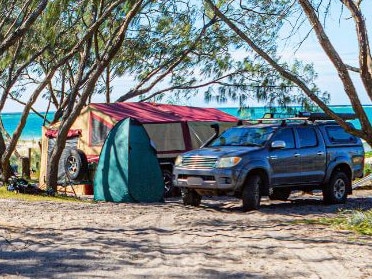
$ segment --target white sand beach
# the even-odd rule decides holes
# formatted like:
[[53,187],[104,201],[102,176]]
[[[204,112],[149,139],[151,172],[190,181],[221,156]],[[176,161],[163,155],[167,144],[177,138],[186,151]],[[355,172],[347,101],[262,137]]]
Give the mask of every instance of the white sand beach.
[[39,151],[40,151],[40,144],[38,140],[20,140],[16,146],[16,149],[21,156],[28,156],[29,149],[33,149]]
[[260,210],[246,213],[241,212],[240,200],[207,198],[202,201],[201,208],[185,207],[178,198],[155,204],[42,202],[29,202],[14,200],[0,200],[0,277],[7,278],[275,278],[372,278],[372,266],[370,262],[372,253],[372,238],[326,225],[314,224],[309,220],[325,217],[334,217],[343,209],[359,208],[372,209],[372,190],[356,190],[346,205],[323,205],[320,195],[311,196],[294,195],[289,202],[275,202],[264,199]]

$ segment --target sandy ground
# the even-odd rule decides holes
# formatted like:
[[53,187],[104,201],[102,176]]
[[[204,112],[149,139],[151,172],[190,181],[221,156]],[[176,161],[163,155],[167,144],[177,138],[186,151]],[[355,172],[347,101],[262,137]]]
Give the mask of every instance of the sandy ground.
[[274,202],[264,199],[260,210],[246,213],[241,212],[240,200],[224,198],[220,199],[210,198],[203,199],[201,207],[196,208],[183,206],[181,200],[176,197],[161,204],[66,203],[56,202],[27,202],[11,200],[0,200],[0,277],[5,278],[339,278],[372,278],[372,238],[327,226],[296,222],[292,222],[336,215],[342,209],[372,209],[372,190],[360,190],[353,193],[346,205],[323,205],[319,195],[311,196],[293,195],[289,202]]

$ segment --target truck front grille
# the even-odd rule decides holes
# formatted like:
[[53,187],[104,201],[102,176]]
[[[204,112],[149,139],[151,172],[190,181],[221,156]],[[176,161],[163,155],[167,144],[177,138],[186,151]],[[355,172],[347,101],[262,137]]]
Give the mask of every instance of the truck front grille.
[[182,166],[185,167],[196,169],[210,169],[214,168],[217,161],[217,158],[213,157],[190,156],[184,156],[182,162]]

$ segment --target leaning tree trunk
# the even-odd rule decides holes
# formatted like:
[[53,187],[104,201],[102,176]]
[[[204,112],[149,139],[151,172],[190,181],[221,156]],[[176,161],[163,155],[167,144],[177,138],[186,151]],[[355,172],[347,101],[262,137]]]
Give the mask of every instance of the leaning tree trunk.
[[[7,182],[10,176],[14,174],[10,165],[9,160],[8,160],[1,163],[1,179],[3,182]],[[6,149],[6,145],[2,134],[0,134],[0,154],[2,154],[4,153]]]
[[[372,145],[372,126],[362,105],[352,79],[348,72],[348,67],[343,62],[336,50],[327,36],[314,8],[308,0],[297,0],[312,26],[320,44],[337,71],[341,82],[343,83],[344,89],[358,118],[361,124],[361,129],[352,127],[319,98],[313,92],[303,80],[297,75],[281,65],[267,52],[253,41],[251,37],[242,30],[232,21],[210,0],[205,0],[208,5],[221,20],[245,42],[262,58],[281,75],[286,79],[292,82],[296,85],[317,105],[329,116],[348,132],[365,140],[368,144]],[[349,3],[353,3],[350,1],[343,0]]]
[[[62,120],[56,140],[56,144],[53,149],[47,168],[47,187],[55,190],[57,189],[58,171],[54,166],[58,165],[61,156],[65,145],[68,132],[74,122],[94,90],[97,81],[110,62],[120,49],[125,37],[129,24],[139,11],[143,2],[142,0],[138,0],[133,5],[132,9],[128,12],[125,20],[121,25],[118,31],[113,39],[109,49],[105,51],[105,55],[102,60],[97,60],[92,67],[95,70],[90,73],[90,77],[86,80],[85,87],[78,102],[75,107],[66,113],[67,117]],[[76,89],[80,88],[76,85]],[[69,101],[74,100],[74,97]]]

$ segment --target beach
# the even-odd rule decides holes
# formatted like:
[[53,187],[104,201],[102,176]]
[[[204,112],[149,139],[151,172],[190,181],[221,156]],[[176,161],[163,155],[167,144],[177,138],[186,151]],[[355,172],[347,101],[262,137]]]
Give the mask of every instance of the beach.
[[9,199],[0,201],[0,277],[7,278],[276,278],[372,278],[372,269],[370,258],[372,251],[372,240],[370,236],[362,236],[353,232],[310,221],[325,217],[337,217],[340,211],[351,209],[372,209],[372,190],[356,190],[345,205],[324,205],[319,195],[293,194],[288,202],[275,202],[264,198],[261,210],[245,213],[241,212],[241,202],[233,198],[204,198],[200,207],[185,207],[179,198],[172,198],[163,203],[148,204],[75,202],[29,202]]
[[40,151],[40,140],[28,139],[30,140],[19,140],[16,146],[16,149],[18,153],[22,156],[28,156],[29,150],[32,149],[38,151]]

